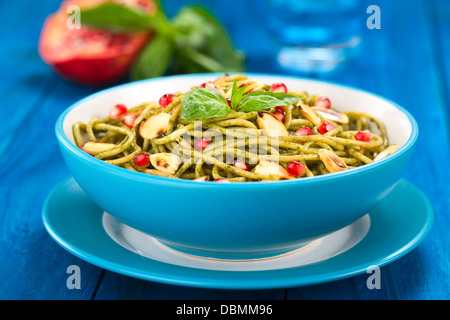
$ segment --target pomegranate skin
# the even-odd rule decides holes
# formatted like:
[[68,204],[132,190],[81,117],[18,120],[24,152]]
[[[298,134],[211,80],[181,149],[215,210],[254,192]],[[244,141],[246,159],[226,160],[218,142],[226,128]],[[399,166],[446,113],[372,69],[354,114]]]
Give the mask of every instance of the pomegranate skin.
[[[43,25],[39,40],[38,52],[42,60],[57,74],[67,80],[78,84],[92,86],[99,86],[113,84],[125,78],[134,60],[147,42],[151,40],[153,33],[145,31],[124,34],[120,34],[87,27],[82,25],[80,29],[70,29],[67,25],[67,15],[66,10],[68,6],[74,4],[85,7],[106,2],[105,0],[88,1],[80,0],[76,2],[72,1],[64,1],[58,11],[48,16]],[[148,12],[153,12],[154,8],[150,8]]]

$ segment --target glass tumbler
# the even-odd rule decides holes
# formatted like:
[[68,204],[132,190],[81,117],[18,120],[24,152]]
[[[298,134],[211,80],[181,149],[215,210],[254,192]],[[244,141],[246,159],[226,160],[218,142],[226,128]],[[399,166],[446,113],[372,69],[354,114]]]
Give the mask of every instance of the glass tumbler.
[[310,72],[328,72],[333,70],[338,66],[356,55],[361,41],[361,32],[364,25],[363,19],[365,11],[361,4],[362,0],[264,0],[260,2],[260,11],[263,15],[264,26],[269,34],[280,46],[277,58],[280,65],[285,69],[293,71]]

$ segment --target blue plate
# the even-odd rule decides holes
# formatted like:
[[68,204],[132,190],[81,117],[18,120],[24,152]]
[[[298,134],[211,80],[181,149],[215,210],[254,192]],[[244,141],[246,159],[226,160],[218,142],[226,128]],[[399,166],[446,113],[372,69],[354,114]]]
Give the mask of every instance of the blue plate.
[[[360,238],[352,245],[326,259],[298,266],[281,266],[288,258],[279,257],[279,266],[273,269],[250,271],[213,269],[214,264],[221,265],[222,261],[208,261],[209,268],[193,267],[165,262],[138,254],[115,241],[105,229],[105,214],[81,189],[72,177],[57,185],[49,195],[43,207],[43,220],[45,227],[54,240],[71,253],[88,262],[108,270],[132,277],[169,284],[220,289],[259,289],[282,288],[322,283],[362,274],[374,266],[381,267],[405,255],[417,246],[427,234],[433,222],[433,210],[428,200],[417,188],[407,181],[401,180],[387,198],[352,229],[347,228],[347,232],[360,232]],[[357,229],[367,227],[363,234]],[[320,240],[322,246],[326,246],[326,240]],[[312,246],[307,250],[315,251]]]

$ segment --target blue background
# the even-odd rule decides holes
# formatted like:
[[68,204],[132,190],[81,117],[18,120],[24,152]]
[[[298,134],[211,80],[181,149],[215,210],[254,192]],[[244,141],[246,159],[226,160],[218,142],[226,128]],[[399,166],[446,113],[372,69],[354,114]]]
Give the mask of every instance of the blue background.
[[[419,123],[420,135],[415,154],[405,174],[405,178],[421,189],[432,202],[435,212],[435,221],[429,235],[413,252],[381,269],[382,281],[381,290],[368,290],[366,284],[367,274],[320,285],[278,290],[211,290],[167,285],[135,279],[104,270],[81,260],[68,253],[52,240],[45,230],[41,220],[41,207],[51,189],[69,175],[56,144],[54,125],[59,114],[72,103],[99,89],[75,85],[59,78],[42,62],[37,53],[38,38],[44,18],[60,6],[57,0],[34,1],[0,1],[0,20],[2,24],[2,36],[0,40],[0,120],[0,237],[0,299],[448,299],[450,295],[449,253],[450,235],[449,207],[450,183],[449,163],[450,53],[450,2],[443,0],[384,0],[366,1],[367,5],[376,4],[381,8],[381,30],[363,29],[363,43],[360,55],[355,60],[333,73],[325,75],[307,75],[360,87],[392,99],[410,111]],[[277,46],[263,31],[261,19],[255,17],[254,6],[259,1],[203,1],[227,28],[235,45],[247,55],[247,71],[283,73],[274,63]],[[82,273],[82,289],[69,291],[66,286],[66,268],[70,265],[78,265]],[[173,15],[186,1],[165,1],[167,14]],[[363,10],[362,17],[369,16]]]

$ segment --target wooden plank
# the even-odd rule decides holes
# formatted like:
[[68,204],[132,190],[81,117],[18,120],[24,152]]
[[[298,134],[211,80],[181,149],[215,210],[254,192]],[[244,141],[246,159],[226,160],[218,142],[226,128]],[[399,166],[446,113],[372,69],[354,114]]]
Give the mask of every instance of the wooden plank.
[[[444,94],[445,102],[447,109],[447,119],[450,120],[450,62],[448,58],[450,53],[450,6],[447,0],[433,0],[431,2],[433,10],[430,17],[434,23],[433,24],[433,34],[435,37],[435,43],[437,47],[436,57],[440,66],[440,71],[443,76],[442,87],[441,89]],[[450,134],[449,130],[448,134]]]
[[[2,179],[0,190],[0,223],[2,227],[0,259],[0,273],[6,281],[0,288],[0,297],[10,299],[90,299],[96,289],[102,270],[78,259],[61,248],[53,241],[44,229],[41,218],[41,209],[46,197],[54,186],[69,174],[57,147],[53,129],[57,117],[68,104],[67,94],[75,94],[81,92],[65,82],[55,82],[52,89],[36,104],[32,99],[28,102],[35,104],[29,109],[39,109],[39,112],[31,113],[25,130],[18,130],[6,153],[10,160],[5,162],[3,157],[0,172]],[[74,263],[81,268],[83,276],[83,290],[68,290],[66,286],[66,268]]]
[[283,300],[285,293],[283,289],[261,290],[225,290],[201,288],[190,287],[184,286],[168,285],[160,283],[132,278],[111,272],[106,272],[102,282],[95,296],[95,299],[106,300]]
[[408,8],[412,14],[405,14],[399,6],[396,10],[395,15],[403,17],[397,28],[393,29],[392,38],[396,42],[400,58],[391,76],[396,86],[389,89],[391,97],[399,93],[399,103],[405,106],[415,117],[419,123],[420,133],[415,154],[407,171],[404,176],[411,181],[427,195],[435,209],[435,220],[434,225],[429,235],[418,249],[414,253],[418,256],[411,255],[408,264],[393,266],[392,271],[395,275],[396,291],[400,299],[448,299],[450,295],[449,284],[449,275],[450,257],[446,248],[450,240],[450,236],[448,232],[450,198],[441,195],[450,194],[450,187],[448,183],[450,176],[448,170],[445,170],[450,153],[448,132],[449,128],[445,97],[442,84],[445,79],[441,71],[441,64],[436,44],[437,40],[434,32],[433,9],[431,2],[424,1],[420,2],[406,2],[404,8]]
[[[57,147],[54,132],[54,125],[59,114],[69,105],[90,91],[65,82],[56,77],[40,59],[36,51],[38,38],[43,19],[60,4],[55,1],[43,1],[38,5],[31,5],[16,1],[2,7],[0,14],[4,35],[0,40],[0,67],[3,71],[0,86],[1,101],[0,116],[5,120],[0,128],[0,133],[3,138],[0,144],[0,204],[0,224],[2,228],[0,239],[0,272],[2,283],[0,287],[0,298],[5,299],[90,299],[93,295],[103,270],[81,261],[64,250],[53,241],[44,229],[41,218],[41,209],[46,196],[57,183],[67,176],[68,172]],[[74,264],[78,265],[82,272],[82,288],[78,290],[69,290],[66,285],[67,267]],[[21,24],[16,24],[16,12],[21,12]]]

